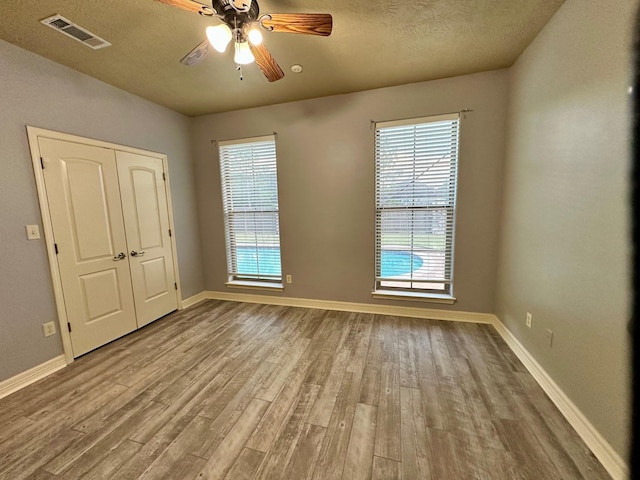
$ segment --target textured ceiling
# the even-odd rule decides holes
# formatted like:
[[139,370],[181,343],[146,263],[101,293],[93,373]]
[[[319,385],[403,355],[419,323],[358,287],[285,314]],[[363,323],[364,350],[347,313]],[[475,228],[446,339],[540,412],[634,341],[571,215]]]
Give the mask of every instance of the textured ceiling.
[[[333,34],[327,37],[265,32],[265,44],[286,73],[284,79],[269,84],[255,64],[244,67],[244,80],[240,81],[233,59],[232,48],[223,55],[213,51],[198,65],[186,67],[178,61],[203,39],[206,26],[220,22],[152,0],[46,0],[31,2],[20,0],[0,0],[0,38],[62,64],[162,105],[191,116],[442,78],[511,66],[565,0],[259,0],[261,13],[330,13],[333,17]],[[93,50],[43,25],[38,21],[58,13],[112,43],[111,47]],[[304,65],[303,73],[294,75],[289,68],[294,64]]]

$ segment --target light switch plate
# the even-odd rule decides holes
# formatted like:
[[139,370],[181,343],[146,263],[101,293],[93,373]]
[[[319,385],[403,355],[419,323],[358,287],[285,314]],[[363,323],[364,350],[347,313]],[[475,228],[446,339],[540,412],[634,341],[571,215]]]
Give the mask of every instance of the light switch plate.
[[27,237],[27,239],[31,240],[40,239],[40,235],[39,226],[37,225],[26,225]]

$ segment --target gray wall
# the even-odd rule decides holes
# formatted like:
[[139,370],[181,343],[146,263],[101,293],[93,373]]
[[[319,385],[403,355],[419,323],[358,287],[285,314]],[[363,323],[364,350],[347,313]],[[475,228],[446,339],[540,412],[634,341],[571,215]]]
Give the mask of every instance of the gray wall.
[[[637,0],[568,0],[511,69],[507,152],[496,310],[500,318],[618,452],[626,458],[629,417],[629,371],[627,322],[630,314],[628,196],[630,125],[628,89],[630,82],[630,41]],[[554,331],[553,346],[548,348],[545,338],[546,328]],[[525,328],[526,311],[533,313],[533,328]]]
[[202,291],[203,285],[188,118],[105,84],[4,42],[0,41],[0,164],[3,170],[0,179],[0,236],[3,253],[0,257],[0,380],[5,379],[50,359],[62,353],[60,335],[43,338],[41,323],[57,319],[44,240],[27,241],[24,224],[41,224],[41,219],[25,126],[31,125],[168,154],[180,274],[183,296],[187,297]]
[[[199,117],[193,123],[199,208],[207,290],[224,291],[227,278],[219,170],[216,146],[210,141],[258,136],[276,132],[283,273],[293,275],[293,283],[280,294],[288,297],[443,308],[477,312],[493,312],[497,257],[497,246],[508,83],[508,71],[503,70],[467,76]],[[466,107],[474,109],[462,122],[461,131],[454,293],[458,300],[452,307],[436,304],[375,300],[371,297],[374,275],[374,133],[369,122],[455,112]]]

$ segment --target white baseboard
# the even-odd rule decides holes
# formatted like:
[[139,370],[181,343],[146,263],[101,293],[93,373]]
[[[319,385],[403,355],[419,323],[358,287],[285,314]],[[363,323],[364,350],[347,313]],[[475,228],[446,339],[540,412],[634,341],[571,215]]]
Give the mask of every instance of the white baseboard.
[[528,351],[506,327],[497,316],[494,316],[494,326],[501,336],[564,416],[614,480],[625,480],[629,478],[629,469],[626,463],[596,429]]
[[54,358],[10,378],[0,382],[0,398],[5,397],[53,373],[67,366],[64,355],[59,356]]
[[206,291],[186,300],[198,298],[194,303],[206,299],[222,300],[240,302],[287,306],[350,312],[398,316],[417,318],[475,323],[493,324],[496,317],[492,314],[412,307],[408,307],[323,300],[251,294],[211,291]]
[[196,304],[208,298],[206,295],[207,291],[204,291],[199,293],[181,301],[181,304],[180,309],[182,309],[187,308]]

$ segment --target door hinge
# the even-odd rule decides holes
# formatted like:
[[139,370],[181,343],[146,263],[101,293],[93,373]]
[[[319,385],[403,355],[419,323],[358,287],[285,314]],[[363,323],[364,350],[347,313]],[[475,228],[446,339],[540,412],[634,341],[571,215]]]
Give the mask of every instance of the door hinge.
[[172,231],[170,228],[168,232],[170,237],[172,237]]
[[174,283],[175,290],[179,289],[178,288],[177,283]]
[[59,253],[58,247],[56,242],[55,244],[54,242],[54,247],[56,255]]
[[72,330],[71,325],[68,321],[67,323],[68,327],[68,331],[71,332]]
[[163,181],[166,181],[166,176],[164,172],[162,174]]
[[43,169],[45,168],[44,165],[44,161],[43,157],[40,157],[41,168]]

